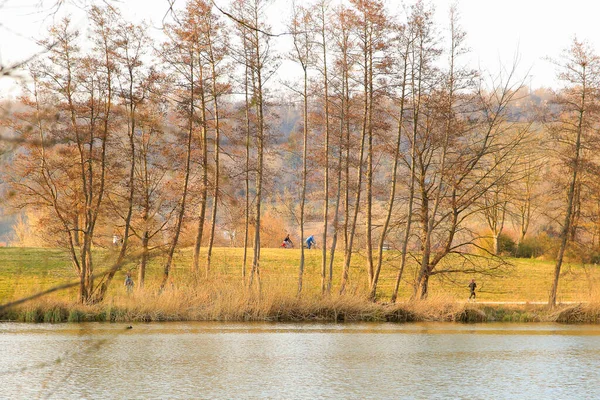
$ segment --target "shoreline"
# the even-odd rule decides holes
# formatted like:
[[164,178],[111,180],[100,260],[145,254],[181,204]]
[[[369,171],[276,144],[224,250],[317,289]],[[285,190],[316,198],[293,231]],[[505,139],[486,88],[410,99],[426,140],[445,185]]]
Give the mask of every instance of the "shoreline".
[[504,304],[492,304],[498,302],[484,302],[478,303],[447,301],[426,301],[391,304],[362,301],[349,302],[339,298],[310,302],[299,300],[295,302],[267,307],[259,302],[248,302],[243,306],[235,310],[214,309],[210,304],[189,305],[176,311],[158,307],[150,308],[140,304],[111,304],[83,305],[64,302],[54,302],[32,303],[4,310],[0,314],[0,322],[51,323],[82,322],[162,322],[170,321],[187,322],[328,322],[334,323],[371,322],[389,322],[400,323],[423,322],[479,323],[494,322],[513,322],[517,323],[552,322],[571,324],[587,323],[592,324],[600,323],[600,303],[572,302],[559,304],[553,309],[549,309],[546,305],[534,303]]

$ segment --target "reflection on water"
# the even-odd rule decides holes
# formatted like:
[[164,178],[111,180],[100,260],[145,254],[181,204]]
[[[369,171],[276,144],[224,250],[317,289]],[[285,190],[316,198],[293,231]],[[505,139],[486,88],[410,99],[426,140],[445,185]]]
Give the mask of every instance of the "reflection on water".
[[204,323],[167,323],[135,324],[128,331],[125,324],[39,324],[0,324],[0,398],[280,398],[284,399],[303,398],[419,398],[595,398],[600,377],[600,327],[530,324],[495,324],[473,325],[443,324],[358,324],[354,325],[238,323],[234,324]]

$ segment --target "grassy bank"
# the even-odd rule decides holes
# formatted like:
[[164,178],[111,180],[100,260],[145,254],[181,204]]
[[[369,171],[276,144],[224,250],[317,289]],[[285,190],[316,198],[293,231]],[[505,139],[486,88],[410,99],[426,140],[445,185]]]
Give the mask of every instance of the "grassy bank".
[[[104,304],[83,307],[74,303],[76,289],[59,292],[3,313],[0,319],[7,320],[56,322],[61,321],[153,321],[176,320],[296,321],[307,320],[332,321],[533,321],[595,322],[598,318],[596,299],[600,298],[595,289],[600,279],[600,267],[566,264],[559,288],[559,302],[582,302],[588,305],[568,306],[553,312],[536,305],[492,305],[463,303],[468,295],[467,284],[473,276],[479,284],[478,301],[514,302],[542,302],[547,299],[553,268],[552,261],[514,259],[496,275],[454,275],[451,280],[435,274],[431,279],[430,301],[411,303],[407,301],[412,293],[411,282],[415,273],[415,265],[408,265],[397,305],[387,305],[399,263],[399,254],[394,251],[386,252],[377,305],[367,301],[364,295],[367,287],[364,256],[357,253],[350,271],[351,284],[345,297],[336,295],[341,272],[341,257],[334,264],[333,296],[323,297],[320,293],[320,251],[308,251],[303,293],[300,299],[296,297],[299,249],[264,249],[261,253],[261,294],[242,286],[241,270],[243,249],[217,248],[214,253],[212,267],[207,277],[192,279],[189,270],[191,250],[179,251],[172,273],[173,285],[160,294],[158,288],[162,271],[161,259],[157,257],[150,264],[145,288],[128,295],[123,286],[124,271],[119,271]],[[75,276],[66,253],[58,249],[42,249],[1,248],[0,253],[0,304],[73,280]],[[107,250],[96,254],[96,266],[108,268],[116,255]],[[133,263],[125,269],[136,269]]]
[[126,299],[90,306],[52,300],[40,301],[0,312],[0,320],[6,321],[58,323],[63,322],[142,322],[165,321],[217,321],[346,322],[540,322],[583,323],[600,323],[600,303],[589,303],[573,305],[564,305],[552,310],[540,305],[490,305],[450,301],[446,298],[436,298],[420,302],[405,302],[394,304],[372,303],[363,298],[354,296],[336,296],[315,301],[279,296],[259,297],[252,295],[241,297],[224,294],[211,296],[183,294],[176,292],[165,292],[159,295],[133,295]]

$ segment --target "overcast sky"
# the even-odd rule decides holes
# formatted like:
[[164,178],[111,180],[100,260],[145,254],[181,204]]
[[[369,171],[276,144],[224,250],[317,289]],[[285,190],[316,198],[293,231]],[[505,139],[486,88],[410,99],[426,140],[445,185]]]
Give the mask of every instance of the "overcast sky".
[[[496,72],[501,64],[510,65],[517,55],[520,60],[519,76],[534,87],[557,85],[554,76],[554,66],[544,59],[550,57],[556,58],[575,36],[581,40],[587,40],[600,54],[600,23],[598,22],[600,3],[595,0],[459,0],[459,6],[462,27],[467,33],[467,42],[472,52],[468,62],[474,67]],[[48,15],[47,8],[54,0],[43,0],[46,9],[39,9],[40,0],[1,0],[0,7],[0,63],[4,66],[29,58],[39,50],[34,42],[44,36],[48,25],[65,13],[70,13],[77,27],[84,33],[87,25],[84,13],[76,6],[93,0],[72,0],[53,17]],[[160,37],[159,29],[168,9],[168,0],[113,0],[127,18],[133,21],[148,20],[152,26],[151,31],[156,39]],[[283,25],[288,18],[291,0],[274,0],[269,10],[270,19],[274,31],[283,31]],[[442,28],[446,27],[450,0],[430,0],[436,6],[436,18]],[[0,97],[15,95],[15,84],[8,79],[0,79]],[[387,0],[388,9],[398,10],[402,4],[411,4],[413,0]],[[227,9],[228,0],[216,0],[217,4]],[[175,0],[175,6],[183,6],[185,0]],[[304,0],[295,0],[300,4]]]

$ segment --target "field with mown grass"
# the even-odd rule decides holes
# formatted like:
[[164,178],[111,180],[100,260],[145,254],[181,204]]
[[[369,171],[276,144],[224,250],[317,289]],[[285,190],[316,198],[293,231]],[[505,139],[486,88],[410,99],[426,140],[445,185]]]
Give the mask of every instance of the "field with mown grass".
[[[131,263],[118,273],[102,306],[76,306],[77,288],[55,293],[20,307],[29,317],[9,316],[4,318],[27,320],[89,320],[100,314],[107,320],[169,320],[173,319],[226,320],[266,320],[340,319],[338,312],[346,319],[382,320],[410,320],[412,316],[403,314],[390,317],[395,311],[382,311],[381,306],[366,301],[365,294],[367,286],[365,254],[355,253],[350,272],[350,284],[346,296],[337,296],[343,259],[341,252],[334,263],[333,295],[324,299],[320,294],[321,253],[319,249],[306,251],[306,264],[303,295],[300,299],[296,298],[298,271],[299,249],[261,249],[261,295],[243,288],[241,275],[243,248],[215,248],[211,267],[206,279],[202,264],[202,275],[195,280],[190,273],[192,249],[178,251],[172,271],[172,284],[160,294],[158,288],[162,275],[162,259],[160,255],[153,258],[149,266],[145,288],[128,295],[123,285],[126,270],[132,270],[132,276],[137,280],[136,263]],[[484,307],[463,304],[469,294],[467,286],[472,277],[478,282],[478,302],[546,302],[555,264],[551,261],[524,259],[509,259],[507,264],[492,274],[454,274],[450,276],[434,275],[430,282],[430,294],[428,302],[411,306],[407,312],[420,314],[422,319],[452,320],[467,307]],[[77,280],[66,252],[56,249],[0,248],[0,304],[26,296],[57,285]],[[559,302],[597,302],[600,277],[600,266],[565,263],[559,287]],[[380,282],[378,296],[379,303],[388,303],[400,260],[397,251],[386,251]],[[400,290],[400,304],[410,298],[416,265],[408,264]],[[117,254],[103,249],[95,254],[96,272],[110,268]],[[450,259],[445,268],[452,267],[453,261],[460,265],[461,259]],[[518,314],[517,319],[529,320],[531,316]],[[72,307],[79,309],[76,315],[69,315]],[[507,305],[509,313],[515,313]],[[247,254],[251,260],[251,249]],[[473,262],[484,262],[481,258]]]
[[[521,302],[535,302],[547,300],[554,267],[554,261],[512,258],[507,260],[509,264],[495,271],[493,275],[469,274],[434,275],[431,280],[430,295],[440,295],[457,300],[464,300],[469,294],[467,286],[472,277],[478,282],[478,301]],[[0,248],[0,304],[77,278],[66,252],[58,249],[12,248]],[[289,292],[294,296],[297,289],[299,249],[261,249],[261,280],[264,291]],[[600,266],[567,263],[563,264],[563,271],[559,287],[559,301],[586,301],[599,296]],[[242,279],[243,248],[214,248],[209,279],[205,279],[204,258],[201,264],[201,276],[197,283],[200,287],[217,283],[238,284]],[[304,278],[304,292],[307,297],[319,295],[320,285],[321,251],[317,250],[306,250],[306,266]],[[387,250],[380,280],[379,299],[384,302],[389,298],[399,266],[399,253]],[[182,288],[191,286],[195,283],[190,276],[192,249],[184,249],[176,254],[172,275],[174,286]],[[353,256],[350,277],[352,293],[361,294],[367,287],[365,256],[358,253]],[[162,257],[156,256],[151,261],[148,269],[146,285],[149,291],[154,290],[162,277]],[[133,278],[137,280],[136,264],[130,264],[117,274],[110,291],[112,296],[121,296],[125,291],[123,285],[126,270],[131,270]],[[415,273],[415,264],[408,264],[400,290],[400,300],[408,298],[412,292],[411,284]],[[95,262],[97,272],[110,267],[114,261],[116,254],[106,251],[96,253]],[[334,289],[339,288],[343,257],[340,253],[333,266]],[[51,295],[64,299],[75,297],[76,289]],[[252,250],[248,250],[248,273],[250,268]]]

